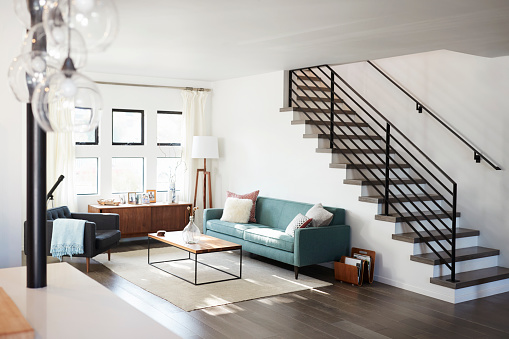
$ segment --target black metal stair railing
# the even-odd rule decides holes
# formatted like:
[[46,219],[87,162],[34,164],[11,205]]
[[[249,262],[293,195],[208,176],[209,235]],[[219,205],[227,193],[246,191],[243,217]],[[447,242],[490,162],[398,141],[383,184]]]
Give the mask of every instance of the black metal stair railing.
[[[332,152],[340,153],[353,168],[359,169],[359,174],[367,181],[374,180],[373,188],[383,199],[385,216],[391,210],[405,221],[411,228],[451,272],[451,280],[455,281],[456,216],[457,184],[421,150],[355,90],[338,74],[329,65],[324,65],[290,71],[288,105],[300,107],[307,119],[324,135],[329,135],[329,146]],[[390,130],[394,131],[431,166],[425,166]],[[417,223],[420,227],[432,240],[428,242],[412,222]],[[423,182],[438,198],[433,197],[421,186]],[[439,201],[443,201],[451,208],[452,212],[445,210]],[[450,184],[446,185],[437,175],[443,176]],[[431,242],[432,241],[444,252],[440,254]],[[436,238],[431,229],[435,230],[442,239]],[[444,230],[450,231],[451,239],[444,234]],[[443,219],[452,221],[450,227]],[[440,240],[445,241],[451,248],[446,247]],[[376,113],[377,117],[372,115],[367,108]],[[337,101],[341,96],[348,100]],[[383,139],[383,146],[376,142]],[[426,178],[417,167],[427,174]],[[341,105],[346,105],[348,113]],[[315,101],[320,97],[324,101]],[[428,226],[424,225],[422,221],[426,221]],[[409,203],[414,210],[405,204]],[[300,100],[305,107],[299,105]],[[307,92],[312,92],[312,98]],[[363,117],[367,117],[371,124]],[[322,115],[327,117],[325,121]]]

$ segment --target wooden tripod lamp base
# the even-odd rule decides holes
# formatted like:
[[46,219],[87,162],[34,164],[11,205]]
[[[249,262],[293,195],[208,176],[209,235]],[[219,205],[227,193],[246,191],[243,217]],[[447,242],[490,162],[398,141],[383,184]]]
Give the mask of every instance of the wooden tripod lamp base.
[[206,168],[206,162],[207,158],[211,159],[218,158],[218,144],[217,137],[209,136],[193,136],[192,153],[192,158],[204,158],[204,165],[203,169],[197,169],[195,187],[195,191],[194,198],[193,207],[196,207],[197,194],[200,175],[200,172],[203,172],[203,209],[207,208],[206,199],[207,201],[207,187],[208,191],[209,208],[212,208],[211,174]]

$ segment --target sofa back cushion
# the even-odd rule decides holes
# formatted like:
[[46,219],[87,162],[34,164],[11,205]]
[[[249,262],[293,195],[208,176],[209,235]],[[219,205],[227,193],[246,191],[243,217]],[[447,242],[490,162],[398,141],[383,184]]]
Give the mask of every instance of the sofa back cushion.
[[[312,204],[304,203],[278,199],[263,197],[258,197],[256,207],[256,219],[259,224],[266,225],[275,228],[285,230],[289,223],[294,219],[296,215],[300,213],[304,215],[314,205]],[[334,214],[334,216],[330,224],[333,225],[341,225],[345,224],[345,210],[340,208],[328,207],[324,206],[325,209]]]
[[68,207],[66,206],[55,207],[57,208],[48,209],[47,212],[47,220],[50,221],[60,218],[72,218],[71,213]]

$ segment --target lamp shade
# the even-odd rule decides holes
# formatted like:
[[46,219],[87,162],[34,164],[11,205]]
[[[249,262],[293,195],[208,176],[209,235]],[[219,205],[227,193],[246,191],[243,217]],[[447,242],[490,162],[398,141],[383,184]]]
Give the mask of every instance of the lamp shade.
[[192,158],[205,158],[214,159],[219,157],[218,152],[218,141],[217,137],[211,136],[193,136],[192,154]]

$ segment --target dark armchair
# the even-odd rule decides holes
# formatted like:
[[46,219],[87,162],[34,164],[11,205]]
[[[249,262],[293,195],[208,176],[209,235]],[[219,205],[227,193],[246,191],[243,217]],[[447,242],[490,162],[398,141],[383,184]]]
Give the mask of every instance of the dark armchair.
[[[86,220],[84,235],[84,253],[76,256],[79,257],[86,257],[86,264],[87,272],[89,272],[90,258],[107,251],[109,261],[111,253],[110,249],[118,245],[121,237],[119,226],[119,215],[107,213],[71,213],[66,205],[47,210],[46,237],[46,251],[48,256],[51,256],[50,250],[53,227],[53,221],[58,218],[69,218]],[[26,236],[25,238],[25,252],[27,249]]]

